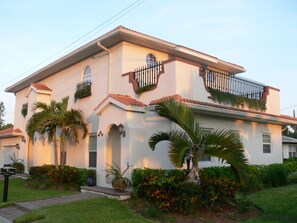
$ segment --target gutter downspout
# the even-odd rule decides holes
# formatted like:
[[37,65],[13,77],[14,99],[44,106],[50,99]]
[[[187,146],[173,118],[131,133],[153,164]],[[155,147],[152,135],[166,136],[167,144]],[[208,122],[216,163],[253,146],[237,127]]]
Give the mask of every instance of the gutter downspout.
[[97,46],[101,48],[108,53],[108,63],[107,82],[108,82],[107,87],[107,95],[109,95],[112,91],[112,84],[111,86],[112,81],[111,66],[111,51],[102,45],[101,44],[98,40],[97,45]]

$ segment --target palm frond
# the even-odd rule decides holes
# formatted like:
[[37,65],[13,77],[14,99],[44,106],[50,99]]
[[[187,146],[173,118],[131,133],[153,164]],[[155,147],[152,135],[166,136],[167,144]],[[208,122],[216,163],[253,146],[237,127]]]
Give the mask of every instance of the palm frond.
[[149,138],[149,139],[148,143],[150,148],[153,150],[155,150],[156,145],[160,142],[163,141],[170,140],[170,136],[171,137],[169,133],[165,132],[159,132],[154,134]]
[[156,105],[155,110],[158,114],[159,116],[164,117],[180,126],[188,135],[191,139],[192,141],[196,141],[196,136],[195,132],[200,129],[199,128],[199,123],[198,123],[196,118],[192,111],[184,104],[180,102],[172,100],[166,100],[168,101],[163,101]]
[[162,131],[154,134],[150,137],[148,142],[149,146],[152,150],[154,150],[157,144],[162,141],[170,141],[176,137],[181,137],[185,138],[189,140],[187,136],[183,131],[177,130],[171,130],[173,131],[163,132]]
[[191,142],[181,135],[180,136],[176,136],[170,140],[171,142],[170,144],[169,157],[174,166],[179,168],[182,167],[185,162],[185,159],[190,153],[192,146]]
[[239,138],[234,134],[224,130],[218,130],[210,133],[205,136],[204,143],[205,146],[204,155],[214,156],[219,158],[222,162],[225,161],[233,166],[236,170],[240,178],[241,182],[243,182],[247,179],[248,169],[247,163],[249,163],[244,155],[244,149],[242,144]]

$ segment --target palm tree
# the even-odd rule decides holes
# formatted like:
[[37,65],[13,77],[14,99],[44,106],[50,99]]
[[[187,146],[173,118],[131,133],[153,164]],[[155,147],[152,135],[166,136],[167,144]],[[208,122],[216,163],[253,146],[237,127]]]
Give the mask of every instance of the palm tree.
[[170,142],[169,157],[173,165],[178,168],[182,167],[185,162],[192,163],[192,167],[187,176],[187,181],[200,183],[198,163],[199,159],[204,156],[214,156],[219,158],[223,162],[229,163],[236,171],[241,181],[243,183],[247,173],[247,160],[243,153],[244,151],[243,146],[237,135],[225,130],[213,130],[208,133],[204,133],[200,127],[198,122],[193,112],[184,104],[180,102],[172,100],[166,100],[168,101],[163,101],[156,105],[155,110],[159,116],[164,117],[178,125],[182,129],[176,130],[171,130],[167,132],[159,132],[152,135],[149,140],[149,145],[152,150],[154,150],[157,144],[162,141],[167,140]]
[[[63,167],[66,163],[66,159],[65,155],[67,138],[69,135],[71,139],[77,143],[78,143],[78,139],[79,131],[83,132],[82,138],[85,138],[87,131],[87,124],[85,123],[82,111],[76,109],[72,109],[69,111],[67,111],[69,97],[64,97],[61,102],[57,102],[52,100],[48,106],[46,103],[39,102],[35,103],[32,109],[34,113],[27,123],[26,130],[29,137],[33,139],[35,132],[37,132],[42,135],[46,134],[48,138],[48,141],[53,143],[54,147],[55,163],[57,169],[58,167],[58,144],[60,141],[61,159],[61,166]],[[58,133],[61,132],[61,134]]]
[[55,113],[57,109],[58,104],[56,101],[52,100],[48,106],[46,103],[38,102],[34,104],[32,110],[34,113],[28,121],[27,125],[26,126],[26,131],[28,135],[32,140],[34,137],[35,132],[37,132],[43,136],[46,132],[48,137],[48,141],[53,143],[54,147],[54,151],[55,161],[56,168],[58,168],[58,149],[57,128],[57,124],[54,123],[55,115]]

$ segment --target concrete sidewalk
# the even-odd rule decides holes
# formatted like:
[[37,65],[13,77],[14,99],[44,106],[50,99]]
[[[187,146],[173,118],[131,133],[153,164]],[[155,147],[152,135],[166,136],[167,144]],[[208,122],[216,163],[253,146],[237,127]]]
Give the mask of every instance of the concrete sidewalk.
[[23,202],[16,202],[14,206],[4,208],[0,209],[0,222],[3,223],[9,223],[13,222],[14,219],[30,211],[47,206],[52,205],[77,201],[87,199],[97,198],[99,197],[103,197],[105,196],[93,193],[81,193],[77,194],[64,196],[45,199],[31,201]]

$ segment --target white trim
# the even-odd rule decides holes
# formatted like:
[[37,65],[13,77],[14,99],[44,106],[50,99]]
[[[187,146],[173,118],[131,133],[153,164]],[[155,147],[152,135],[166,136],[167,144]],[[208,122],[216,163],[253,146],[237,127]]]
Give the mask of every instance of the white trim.
[[[262,135],[262,153],[265,154],[272,154],[272,139],[271,135],[272,135],[271,133],[267,133],[263,132]],[[269,145],[270,147],[270,152],[268,153],[269,152],[264,152],[264,145]],[[269,136],[269,142],[264,142],[264,136]]]

